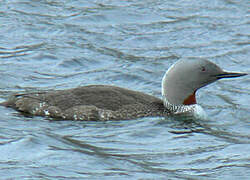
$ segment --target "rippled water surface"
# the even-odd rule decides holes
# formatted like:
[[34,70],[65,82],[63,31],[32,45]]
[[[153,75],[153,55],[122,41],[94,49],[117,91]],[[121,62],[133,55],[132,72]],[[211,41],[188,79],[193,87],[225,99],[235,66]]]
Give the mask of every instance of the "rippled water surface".
[[[140,91],[160,97],[161,92],[161,78],[168,67],[179,59],[187,57],[201,57],[206,58],[229,70],[250,72],[250,8],[248,0],[182,0],[173,1],[155,0],[136,1],[102,0],[69,1],[63,0],[2,0],[0,4],[0,88],[2,101],[12,94],[18,92],[54,89],[63,89],[90,84],[111,84]],[[1,179],[167,179],[248,179],[250,175],[250,106],[250,77],[246,76],[241,78],[220,81],[199,91],[198,100],[209,116],[208,120],[180,118],[146,118],[128,121],[88,122],[60,121],[39,117],[26,117],[11,109],[0,107],[0,171]]]

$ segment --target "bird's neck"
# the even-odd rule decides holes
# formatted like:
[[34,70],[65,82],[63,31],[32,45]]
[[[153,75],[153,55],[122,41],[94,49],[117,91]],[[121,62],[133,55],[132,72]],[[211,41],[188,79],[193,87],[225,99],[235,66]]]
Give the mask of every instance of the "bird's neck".
[[163,93],[162,94],[163,98],[169,102],[171,104],[180,106],[185,105],[192,105],[197,104],[196,99],[196,91],[192,90],[177,88],[170,88],[172,89],[165,88],[167,89],[163,89]]
[[196,104],[196,91],[183,91],[183,89],[177,89],[171,93],[168,94],[168,90],[167,92],[166,89],[163,89],[163,95],[162,93],[163,98],[163,102],[166,109],[175,114],[177,113],[181,113],[186,112],[193,111],[194,107]]
[[[173,104],[168,101],[166,97],[167,96],[163,96],[163,102],[165,107],[170,113],[175,114],[185,113],[188,112],[193,113],[194,110],[196,105],[198,104],[188,104],[190,105],[184,104]],[[191,103],[191,100],[190,101]]]
[[192,85],[188,84],[186,85],[182,83],[179,82],[181,81],[175,78],[177,77],[169,75],[169,69],[165,74],[162,80],[162,94],[163,98],[171,104],[179,106],[188,105],[192,105],[196,104],[196,95],[195,97],[196,91]]
[[196,104],[196,94],[195,96],[196,91],[195,91],[190,95],[183,101],[183,105],[191,105]]

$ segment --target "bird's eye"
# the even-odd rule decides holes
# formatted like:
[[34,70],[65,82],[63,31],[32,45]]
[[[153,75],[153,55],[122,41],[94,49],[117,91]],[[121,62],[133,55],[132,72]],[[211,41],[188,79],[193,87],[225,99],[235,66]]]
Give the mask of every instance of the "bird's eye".
[[203,72],[207,71],[205,70],[207,69],[203,66],[201,70]]

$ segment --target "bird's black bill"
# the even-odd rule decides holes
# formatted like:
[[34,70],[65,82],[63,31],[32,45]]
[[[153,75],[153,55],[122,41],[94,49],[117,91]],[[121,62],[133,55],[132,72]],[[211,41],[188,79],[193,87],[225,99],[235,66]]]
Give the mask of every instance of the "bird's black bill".
[[214,76],[219,79],[224,78],[232,78],[239,77],[247,75],[247,73],[243,73],[229,72],[224,72],[222,73]]

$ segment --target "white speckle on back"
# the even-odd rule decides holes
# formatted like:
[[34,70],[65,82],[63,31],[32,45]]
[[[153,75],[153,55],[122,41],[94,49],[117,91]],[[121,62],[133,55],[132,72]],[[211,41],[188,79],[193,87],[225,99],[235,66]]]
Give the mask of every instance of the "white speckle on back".
[[46,103],[44,102],[40,103],[39,102],[39,106],[40,108],[46,105]]
[[47,116],[51,115],[50,114],[48,110],[44,110],[44,114]]

